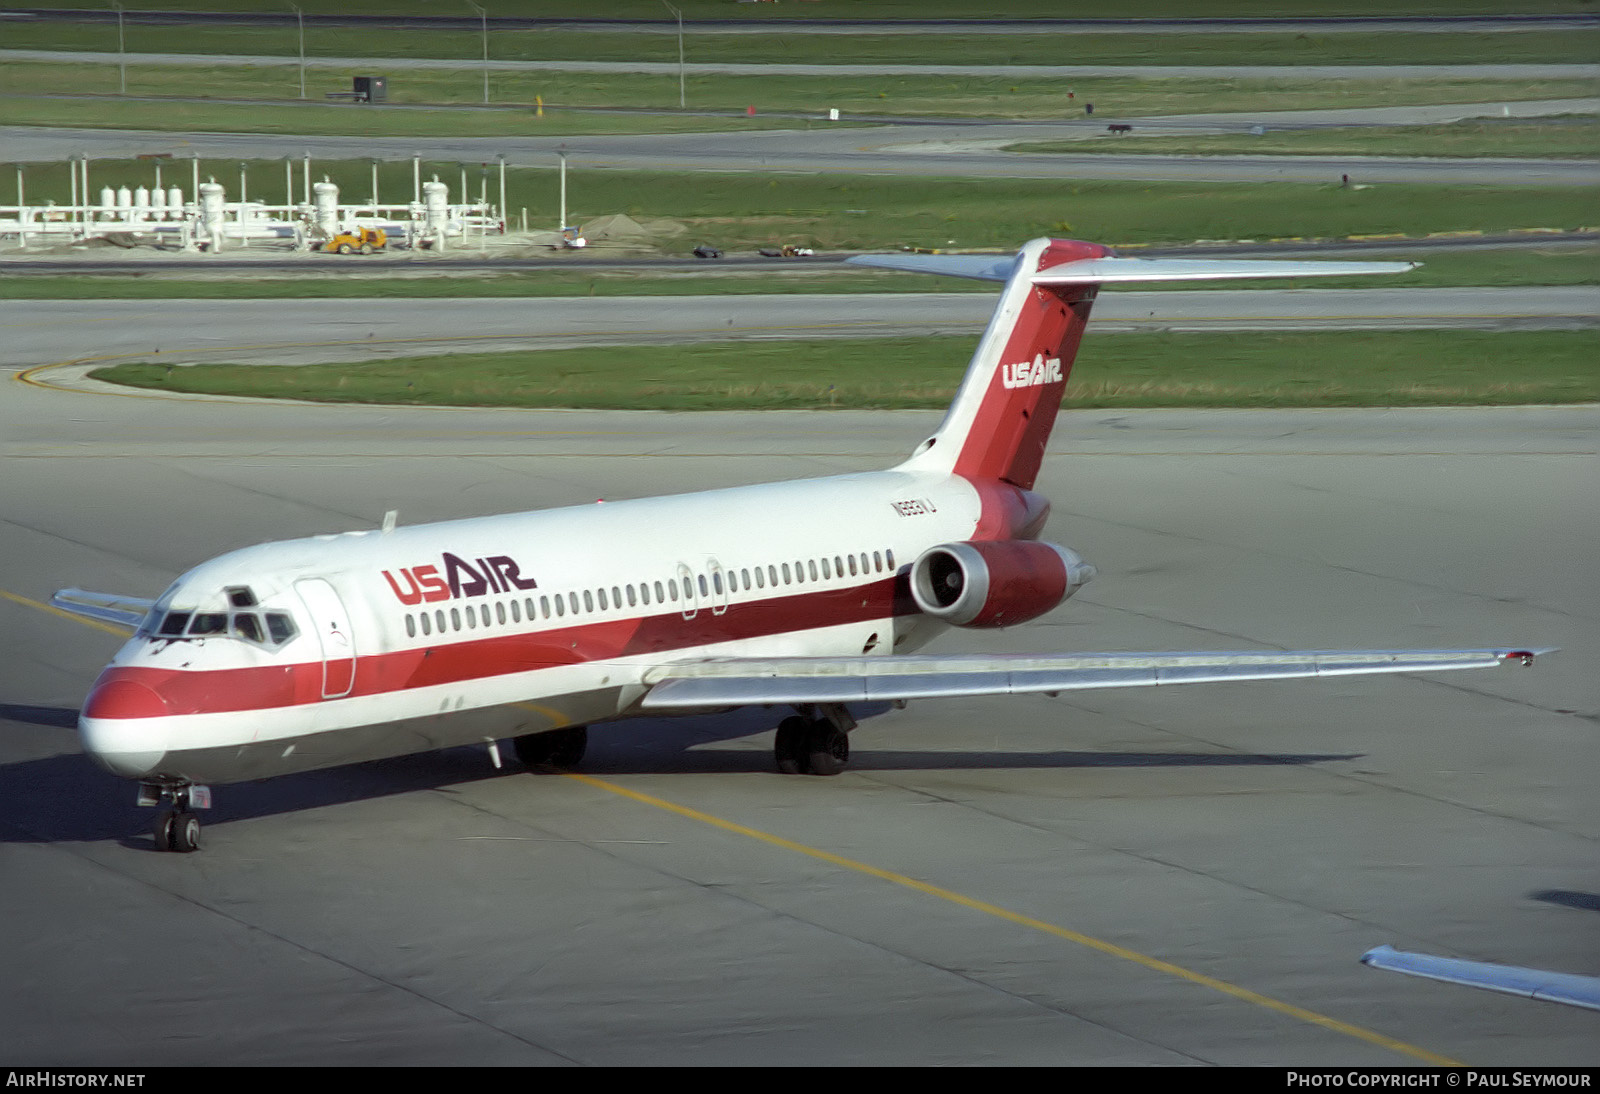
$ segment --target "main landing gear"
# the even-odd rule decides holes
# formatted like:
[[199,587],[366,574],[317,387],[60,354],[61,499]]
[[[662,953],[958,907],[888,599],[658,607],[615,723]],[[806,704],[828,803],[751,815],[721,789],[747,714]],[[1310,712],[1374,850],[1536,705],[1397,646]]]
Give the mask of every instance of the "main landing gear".
[[146,783],[140,785],[138,803],[142,806],[155,806],[169,800],[172,807],[161,809],[153,829],[155,850],[165,852],[191,853],[200,849],[201,827],[198,817],[190,808],[209,808],[211,804],[209,787],[192,784],[174,785]]
[[587,728],[583,726],[573,726],[562,729],[516,737],[513,741],[515,751],[519,759],[527,767],[549,766],[563,768],[576,768],[585,754],[587,743]]
[[821,704],[814,708],[803,708],[800,714],[786,718],[779,724],[775,738],[774,749],[778,770],[785,774],[837,775],[847,767],[850,752],[848,734],[857,724],[842,704]]

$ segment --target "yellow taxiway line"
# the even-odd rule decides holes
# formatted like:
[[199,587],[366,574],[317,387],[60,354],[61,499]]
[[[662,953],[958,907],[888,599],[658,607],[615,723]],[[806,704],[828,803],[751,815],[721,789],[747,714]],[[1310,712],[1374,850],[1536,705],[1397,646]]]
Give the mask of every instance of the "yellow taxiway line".
[[[1271,997],[1095,937],[1010,910],[918,879],[768,833],[589,775],[566,773],[566,778],[684,818],[877,879],[958,906],[1066,941],[1220,993],[1241,1001],[1436,1066],[1457,1067],[1465,1065],[1453,1059],[1367,1029]],[[128,629],[81,617],[46,604],[0,589],[0,598],[124,637],[132,632]]]

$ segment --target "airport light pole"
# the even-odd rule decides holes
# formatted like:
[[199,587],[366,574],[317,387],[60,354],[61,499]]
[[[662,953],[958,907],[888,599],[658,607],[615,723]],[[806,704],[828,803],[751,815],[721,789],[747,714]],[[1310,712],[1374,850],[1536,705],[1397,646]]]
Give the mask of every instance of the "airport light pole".
[[119,54],[120,95],[126,95],[125,37],[124,32],[124,10],[121,3],[116,0],[112,0],[112,4],[118,15]]
[[685,108],[685,84],[684,61],[683,28],[683,15],[681,10],[665,0],[661,0],[665,7],[676,16],[678,25],[678,38],[680,93],[680,109]]
[[482,31],[483,53],[483,100],[484,104],[489,104],[489,84],[487,20],[486,9],[471,0],[465,0],[480,16]]
[[289,6],[296,12],[299,37],[299,61],[300,99],[306,99],[306,83],[303,14],[303,10],[296,4],[290,2]]

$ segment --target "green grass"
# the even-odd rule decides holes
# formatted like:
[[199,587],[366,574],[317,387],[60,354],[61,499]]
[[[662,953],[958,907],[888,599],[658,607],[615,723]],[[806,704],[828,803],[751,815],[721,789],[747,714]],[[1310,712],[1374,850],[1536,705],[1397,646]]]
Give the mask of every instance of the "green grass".
[[[127,66],[128,100],[121,100],[118,65],[7,61],[0,71],[0,123],[163,129],[171,131],[292,132],[316,135],[525,135],[593,131],[654,131],[675,125],[705,128],[774,124],[761,115],[783,111],[822,116],[835,107],[845,116],[974,117],[1050,120],[1082,118],[1084,103],[1095,103],[1097,116],[1134,118],[1178,113],[1350,108],[1471,102],[1505,102],[1594,96],[1600,81],[1577,79],[1520,80],[1451,78],[1335,80],[1288,76],[1265,79],[1094,77],[1063,79],[931,76],[692,76],[686,84],[689,109],[737,114],[727,121],[670,119],[680,101],[676,75],[491,72],[490,103],[520,109],[489,111],[430,111],[324,103],[325,92],[349,89],[348,70],[308,67],[308,103],[299,99],[299,66]],[[388,85],[390,101],[401,106],[474,106],[483,103],[482,73],[465,64],[461,69],[393,72]],[[668,111],[645,119],[563,116],[560,109],[578,107]],[[532,107],[542,98],[547,117],[533,118]],[[754,124],[743,118],[748,106],[758,109]]]
[[1176,155],[1328,155],[1467,157],[1600,158],[1600,116],[1573,115],[1532,119],[1493,118],[1423,126],[1358,126],[1304,130],[1274,129],[1257,136],[1234,134],[1199,136],[1184,134],[1133,134],[1114,136],[1103,131],[1090,139],[1024,143],[1008,146],[1008,152],[1083,154],[1094,153]]
[[[967,292],[994,293],[998,287],[989,283],[908,273],[869,273],[840,268],[803,267],[779,273],[715,267],[669,275],[640,272],[587,270],[578,262],[569,270],[436,276],[353,270],[334,276],[222,272],[198,278],[193,269],[143,274],[60,276],[13,275],[0,284],[0,299],[360,299],[368,298],[646,296],[837,293]],[[1381,278],[1306,279],[1303,283],[1267,282],[1179,282],[1161,286],[1164,291],[1224,288],[1359,287],[1555,286],[1600,284],[1600,245],[1518,249],[1490,249],[1455,252],[1418,251],[1410,255],[1384,254],[1382,260],[1413,257],[1427,263],[1414,272]]]
[[[1593,0],[1406,0],[1400,3],[1378,0],[1327,0],[1291,5],[1282,0],[1122,0],[1114,14],[1123,18],[1328,16],[1501,14],[1506,13],[1593,13]],[[680,0],[686,23],[699,19],[742,20],[755,25],[770,19],[969,19],[1072,18],[1057,5],[1033,0],[992,0],[978,9],[968,0],[819,0],[803,4],[734,4],[727,0]],[[455,5],[443,6],[436,0],[305,0],[300,4],[307,14],[434,15],[456,14]],[[160,0],[160,10],[212,12],[282,12],[285,6],[269,0]],[[665,21],[668,17],[658,0],[607,0],[602,15],[612,19]],[[548,18],[594,18],[598,12],[592,0],[540,0],[535,13]],[[488,6],[491,17],[527,14],[531,5],[494,0]],[[39,7],[21,0],[0,0],[0,10]],[[69,9],[88,5],[68,3],[58,5]]]
[[[501,354],[461,354],[353,364],[284,366],[126,364],[95,370],[96,379],[164,390],[324,401],[398,404],[682,410],[848,408],[938,408],[950,401],[976,338],[895,339],[716,343],[625,349],[614,347]],[[1096,338],[1084,350],[1069,383],[1068,407],[1201,407],[1471,405],[1586,402],[1600,400],[1600,331],[1495,333],[1428,331],[1423,332],[1254,334],[1135,334]]]
[[[1218,65],[1592,63],[1600,52],[1600,31],[1527,30],[1514,33],[1375,33],[1045,34],[726,34],[697,30],[685,35],[685,59],[692,63],[960,64],[965,65],[1153,64]],[[492,60],[577,60],[677,63],[678,45],[676,33],[490,29],[489,52]],[[480,59],[484,42],[477,30],[426,30],[374,27],[356,31],[314,31],[305,38],[306,57],[441,58]],[[135,24],[125,26],[123,40],[127,52],[252,55],[295,58],[300,53],[297,28],[194,25],[178,28]],[[116,52],[119,46],[115,23],[82,24],[49,22],[6,26],[4,48]]]
[[[1596,188],[1505,188],[1392,184],[1359,190],[1331,184],[1084,182],[1019,179],[984,180],[750,173],[661,173],[583,169],[580,164],[569,171],[569,220],[576,224],[611,212],[676,221],[685,229],[669,246],[682,254],[701,241],[744,252],[786,241],[826,250],[894,250],[904,246],[1009,250],[1040,234],[1122,244],[1186,243],[1197,240],[1261,240],[1279,237],[1342,238],[1349,236],[1549,228],[1572,229],[1596,224]],[[559,182],[552,169],[525,168],[508,170],[508,207],[528,210],[531,224],[555,225]],[[313,174],[330,176],[349,202],[370,199],[370,163],[365,161],[317,161]],[[66,164],[30,165],[25,172],[28,201],[66,203],[70,191]],[[90,188],[153,183],[154,165],[128,161],[94,162],[90,170]],[[256,160],[249,174],[251,198],[278,203],[284,198],[285,162]],[[409,161],[380,166],[379,198],[409,200],[413,186]],[[235,195],[239,173],[238,160],[202,161],[201,176],[215,175]],[[163,183],[190,190],[191,163],[172,159],[163,168]],[[458,194],[460,171],[456,163],[427,163],[421,177],[436,173]],[[484,168],[472,166],[467,178],[474,195],[483,186]],[[7,170],[0,179],[8,204],[13,175]],[[497,180],[491,170],[487,181],[491,199],[497,198]],[[301,166],[293,165],[297,201]]]

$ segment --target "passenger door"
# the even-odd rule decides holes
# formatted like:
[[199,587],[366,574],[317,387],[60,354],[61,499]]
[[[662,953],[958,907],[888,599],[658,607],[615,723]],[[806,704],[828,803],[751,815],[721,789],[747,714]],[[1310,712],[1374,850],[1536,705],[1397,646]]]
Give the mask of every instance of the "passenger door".
[[331,699],[348,695],[353,687],[356,659],[356,646],[349,615],[335,589],[324,579],[312,578],[298,581],[295,586],[307,608],[309,621],[319,641],[323,663],[322,698]]

